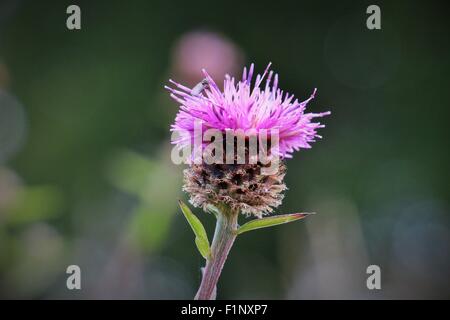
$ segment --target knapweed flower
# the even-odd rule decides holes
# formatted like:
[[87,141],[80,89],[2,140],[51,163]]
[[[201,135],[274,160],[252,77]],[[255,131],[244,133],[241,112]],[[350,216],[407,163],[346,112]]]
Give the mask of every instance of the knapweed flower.
[[[181,151],[189,150],[189,167],[184,170],[184,190],[190,194],[190,201],[193,205],[214,213],[217,219],[212,245],[210,246],[206,231],[200,221],[181,200],[180,206],[195,235],[195,242],[199,251],[206,260],[201,283],[195,299],[215,299],[217,282],[229,252],[237,236],[245,232],[298,220],[306,217],[309,213],[299,213],[262,217],[281,204],[286,187],[284,183],[286,168],[283,160],[292,156],[293,152],[302,148],[310,148],[310,143],[321,137],[315,132],[324,125],[312,120],[330,113],[305,113],[306,104],[313,98],[316,91],[307,100],[300,102],[291,95],[278,88],[278,76],[269,70],[270,63],[262,75],[258,75],[252,85],[254,64],[248,70],[244,68],[242,79],[237,82],[228,75],[224,79],[223,92],[204,69],[204,79],[192,89],[170,80],[176,88],[166,87],[171,93],[171,97],[181,104],[179,111],[171,130],[178,135],[171,140]],[[239,213],[256,215],[259,219],[254,219],[239,227],[238,220]],[[192,144],[195,152],[190,153]],[[265,87],[261,86],[265,80]]]
[[[226,74],[222,91],[207,72],[202,70],[205,79],[194,88],[189,88],[171,80],[170,81],[176,88],[166,87],[171,93],[171,97],[181,105],[171,130],[179,134],[172,142],[180,148],[191,147],[199,134],[195,129],[199,127],[204,132],[213,129],[224,134],[228,132],[242,132],[235,135],[244,139],[243,145],[245,157],[244,163],[237,161],[237,156],[233,157],[233,162],[207,163],[203,162],[192,164],[184,172],[184,190],[190,194],[190,201],[194,206],[206,208],[210,204],[214,205],[225,204],[236,210],[245,214],[253,214],[259,217],[270,212],[281,204],[286,187],[284,183],[286,168],[282,160],[291,157],[293,152],[303,148],[311,148],[310,144],[320,137],[316,131],[325,126],[318,122],[313,122],[315,118],[323,117],[331,112],[315,113],[305,113],[306,106],[314,97],[316,89],[309,98],[301,102],[292,95],[278,88],[278,75],[269,70],[271,64],[269,64],[262,75],[258,74],[253,84],[254,64],[247,71],[245,67],[240,82]],[[272,163],[263,163],[260,159],[252,162],[250,141],[257,141],[257,148],[263,147],[261,141],[263,134],[268,142],[268,151]],[[277,169],[269,174],[261,172],[275,162]],[[201,137],[201,147],[203,151],[206,146],[205,140]],[[274,157],[279,157],[281,161],[274,162]],[[256,136],[256,140],[250,138]],[[236,151],[235,145],[232,151]]]

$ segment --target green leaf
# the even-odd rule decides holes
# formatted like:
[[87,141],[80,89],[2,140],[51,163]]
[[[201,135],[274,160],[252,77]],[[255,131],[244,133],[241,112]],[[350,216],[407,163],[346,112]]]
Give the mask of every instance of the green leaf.
[[196,245],[200,253],[204,258],[208,260],[211,256],[211,254],[208,240],[203,238],[196,237],[195,240]]
[[251,220],[243,225],[237,230],[237,234],[241,234],[245,232],[254,230],[262,228],[269,227],[294,221],[305,218],[305,217],[314,213],[295,213],[293,214],[289,214],[273,216],[265,218]]
[[200,220],[195,216],[186,204],[179,200],[179,205],[184,215],[191,227],[195,235],[195,242],[198,249],[200,253],[204,258],[208,260],[211,256],[211,251],[206,231]]

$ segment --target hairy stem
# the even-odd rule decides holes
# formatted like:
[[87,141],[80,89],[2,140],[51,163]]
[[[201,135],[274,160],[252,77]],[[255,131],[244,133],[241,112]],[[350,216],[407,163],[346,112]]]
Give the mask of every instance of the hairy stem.
[[217,219],[215,231],[211,249],[212,255],[211,259],[207,260],[205,268],[203,270],[203,275],[201,284],[195,297],[196,300],[214,300],[216,295],[216,286],[225,262],[236,237],[236,230],[238,226],[237,222],[238,218],[238,212],[233,211],[228,208],[222,208],[221,212],[217,214]]

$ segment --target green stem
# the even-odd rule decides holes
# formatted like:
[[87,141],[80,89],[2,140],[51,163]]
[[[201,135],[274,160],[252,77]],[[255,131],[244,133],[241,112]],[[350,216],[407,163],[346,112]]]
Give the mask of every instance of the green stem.
[[195,297],[196,300],[214,300],[216,295],[216,286],[229,252],[237,235],[236,232],[238,225],[237,221],[238,219],[238,213],[226,208],[224,208],[221,212],[217,214],[217,222],[211,249],[212,255],[211,259],[207,260],[205,268],[203,270],[203,275],[201,284]]

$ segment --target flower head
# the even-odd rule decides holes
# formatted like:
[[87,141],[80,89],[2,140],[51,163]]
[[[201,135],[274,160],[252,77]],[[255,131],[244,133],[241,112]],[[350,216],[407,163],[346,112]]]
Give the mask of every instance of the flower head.
[[[257,76],[252,87],[254,64],[248,69],[244,68],[242,79],[236,83],[235,79],[226,75],[222,92],[207,72],[203,69],[204,79],[192,89],[170,80],[176,88],[166,87],[171,93],[171,97],[181,104],[181,106],[171,130],[179,133],[179,137],[171,142],[181,148],[193,146],[199,133],[197,129],[199,124],[203,133],[212,128],[224,135],[231,130],[244,132],[244,142],[241,146],[244,152],[245,163],[239,162],[237,147],[230,162],[222,163],[222,155],[218,156],[219,162],[209,163],[208,161],[192,164],[184,171],[184,190],[190,194],[190,201],[194,206],[206,208],[209,204],[218,205],[225,204],[235,211],[260,217],[264,214],[269,213],[281,204],[286,188],[284,181],[286,167],[283,161],[277,161],[279,157],[288,159],[296,149],[310,148],[310,143],[321,137],[315,131],[324,126],[318,122],[311,122],[315,118],[329,115],[329,112],[317,113],[305,113],[306,104],[313,98],[316,91],[307,100],[300,102],[291,95],[278,88],[278,75],[269,70],[270,63],[263,74]],[[266,146],[268,154],[270,153],[269,161],[265,162],[260,158],[253,162],[251,138],[256,136],[270,141]],[[258,139],[257,148],[265,149],[262,141]],[[267,133],[276,131],[276,139],[273,135],[266,137]],[[268,166],[275,167],[276,171],[266,171]],[[200,145],[204,147],[203,136]],[[264,80],[265,86],[261,87]]]
[[171,130],[180,133],[180,137],[172,142],[181,147],[192,144],[194,137],[194,125],[197,120],[201,122],[203,132],[209,129],[216,129],[224,132],[228,129],[234,130],[241,129],[245,131],[254,130],[257,134],[262,130],[269,131],[278,129],[279,141],[278,155],[284,158],[291,158],[293,152],[302,148],[311,148],[310,143],[321,137],[317,134],[316,130],[325,126],[318,122],[312,122],[314,118],[323,117],[331,112],[315,113],[305,113],[306,104],[313,99],[316,92],[316,89],[309,98],[301,102],[292,95],[278,88],[278,75],[269,70],[271,64],[269,64],[262,75],[258,74],[252,88],[254,65],[252,64],[248,71],[244,68],[242,79],[236,83],[235,79],[226,75],[222,92],[206,70],[202,70],[207,85],[191,89],[171,80],[170,81],[177,89],[165,86],[171,93],[171,97],[181,104],[180,109]]

